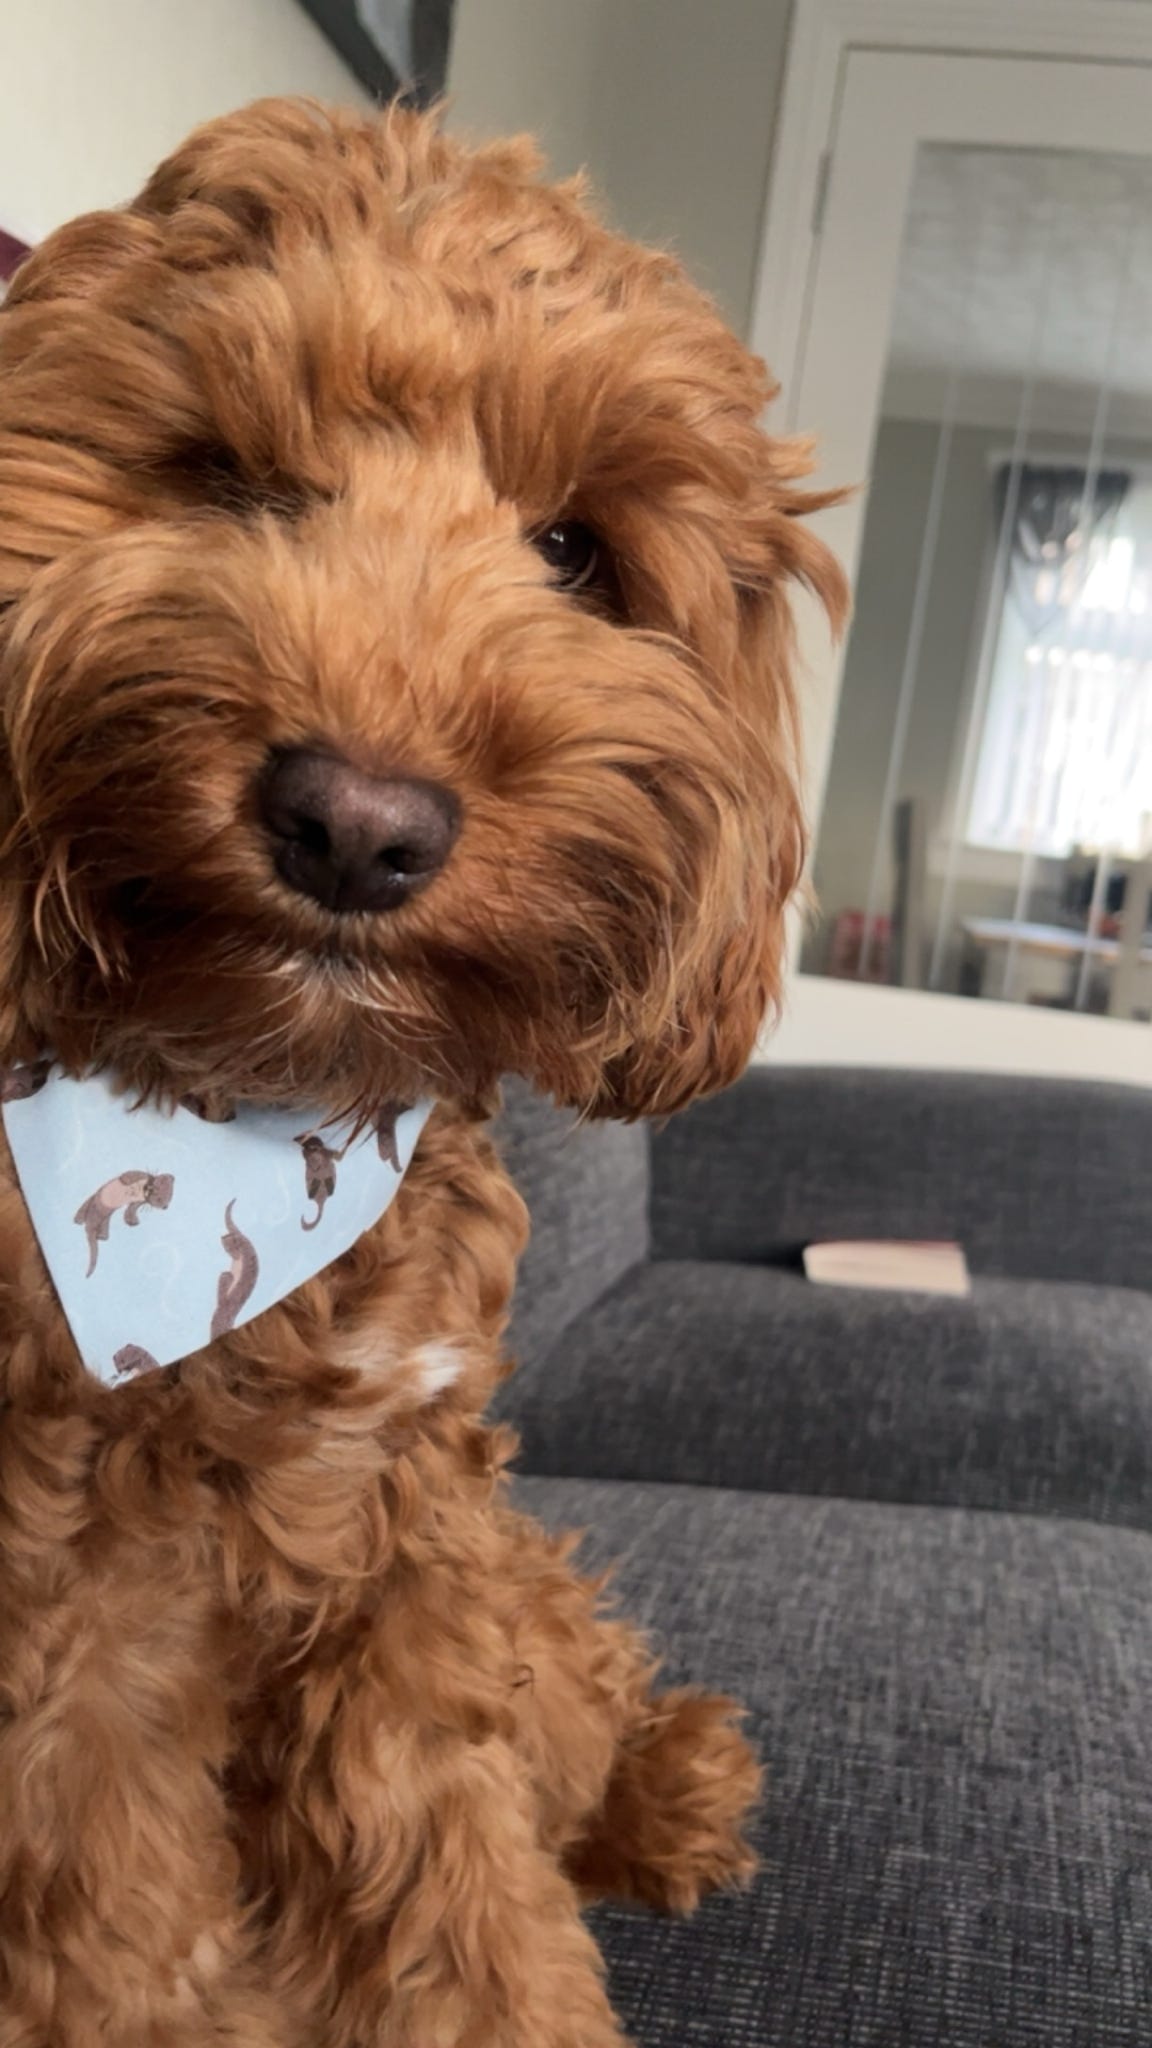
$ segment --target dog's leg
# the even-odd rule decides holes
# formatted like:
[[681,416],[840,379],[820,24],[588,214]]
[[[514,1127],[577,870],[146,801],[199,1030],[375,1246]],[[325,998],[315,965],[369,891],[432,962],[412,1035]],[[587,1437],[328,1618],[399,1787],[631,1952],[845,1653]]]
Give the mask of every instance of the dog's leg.
[[739,1709],[730,1699],[683,1690],[648,1696],[619,1745],[602,1801],[565,1861],[582,1893],[636,1898],[665,1911],[690,1913],[706,1892],[746,1882],[757,1864],[742,1831],[759,1792],[761,1773],[753,1752],[738,1727]]
[[489,1481],[424,1447],[423,1475],[444,1480],[438,1494],[391,1479],[395,1541],[377,1579],[322,1589],[315,1621],[302,1615],[304,1639],[284,1662],[275,1648],[251,1693],[228,1791],[247,1887],[260,1915],[264,1977],[304,2019],[312,2048],[624,2048],[605,1993],[597,1949],[580,1917],[579,1896],[542,1824],[540,1792],[519,1738],[522,1693],[502,1574],[508,1539],[488,1503]]
[[237,1905],[236,1856],[229,1842],[218,1779],[228,1742],[222,1668],[202,1553],[193,1533],[138,1529],[129,1543],[91,1518],[89,1444],[78,1419],[27,1423],[9,1412],[0,1439],[0,2048],[257,2048],[286,2048],[289,2038],[247,1972],[247,1936]]
[[328,1716],[316,1762],[302,1771],[290,1754],[285,1759],[291,1797],[281,1802],[258,1799],[263,1868],[256,1877],[269,1884],[265,1965],[269,1980],[309,2016],[311,2040],[330,2048],[624,2048],[623,2037],[606,2000],[597,1950],[579,1916],[578,1894],[539,1839],[535,1796],[519,1757],[502,1734],[477,1732],[476,1739],[428,1721],[390,1727],[392,1704],[380,1680],[348,1689],[346,1677],[328,1696],[344,1695]]
[[449,1765],[428,1815],[436,1850],[419,1886],[397,1918],[390,1941],[392,1973],[400,1992],[380,2041],[383,2048],[565,2048],[619,2048],[624,2038],[606,2000],[598,1951],[580,1919],[576,1894],[554,1859],[538,1845],[533,1795],[510,1748],[498,1741],[462,1751]]
[[656,1665],[643,1635],[603,1609],[599,1584],[581,1578],[568,1563],[571,1547],[524,1518],[509,1516],[506,1584],[516,1589],[516,1651],[523,1664],[522,1729],[550,1838],[563,1852],[565,1866],[582,1892],[638,1898],[665,1911],[690,1912],[708,1890],[745,1881],[756,1864],[742,1831],[761,1784],[758,1764],[738,1725],[739,1711],[732,1701],[683,1689],[662,1694],[655,1690]]

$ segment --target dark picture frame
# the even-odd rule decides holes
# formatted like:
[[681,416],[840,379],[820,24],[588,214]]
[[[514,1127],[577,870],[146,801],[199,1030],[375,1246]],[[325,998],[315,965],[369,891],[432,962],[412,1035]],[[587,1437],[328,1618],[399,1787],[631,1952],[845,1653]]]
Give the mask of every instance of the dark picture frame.
[[454,0],[298,0],[363,86],[380,102],[400,95],[418,105],[428,105],[444,92],[447,79]]

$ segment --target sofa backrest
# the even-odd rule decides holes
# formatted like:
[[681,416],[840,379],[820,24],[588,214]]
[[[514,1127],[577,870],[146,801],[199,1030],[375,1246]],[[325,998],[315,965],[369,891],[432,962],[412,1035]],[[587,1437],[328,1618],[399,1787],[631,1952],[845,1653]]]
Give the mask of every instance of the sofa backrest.
[[494,1134],[506,1164],[527,1204],[532,1222],[532,1236],[519,1273],[510,1343],[513,1357],[539,1356],[583,1309],[648,1252],[649,1140],[643,1125],[581,1124],[573,1113],[559,1110],[514,1079],[505,1085],[505,1105]]
[[929,1071],[768,1066],[754,1067],[734,1089],[674,1119],[652,1142],[651,1247],[655,1258],[774,1262],[795,1260],[804,1244],[820,1238],[957,1238],[977,1274],[1074,1280],[1152,1290],[1152,1089],[1074,1080]]

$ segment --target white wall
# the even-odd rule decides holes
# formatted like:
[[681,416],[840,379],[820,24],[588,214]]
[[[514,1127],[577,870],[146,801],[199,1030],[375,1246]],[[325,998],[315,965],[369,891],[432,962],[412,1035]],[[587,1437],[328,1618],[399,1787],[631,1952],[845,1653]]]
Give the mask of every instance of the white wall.
[[457,0],[449,65],[450,121],[455,130],[487,138],[529,131],[541,139],[555,176],[566,176],[592,163],[597,69],[611,0]]
[[[454,126],[486,135],[528,129],[538,133],[558,175],[587,165],[612,217],[628,232],[673,246],[741,328],[747,321],[792,0],[526,0],[458,0],[450,77]],[[265,93],[300,92],[367,104],[367,98],[295,0],[0,0],[0,225],[32,242],[76,212],[130,198],[158,160],[196,123]]]
[[0,225],[31,243],[77,212],[129,200],[159,160],[199,122],[263,95],[298,92],[365,105],[368,98],[295,0],[0,0]]
[[456,127],[487,135],[528,128],[539,136],[558,175],[586,166],[616,222],[630,234],[675,248],[701,283],[713,292],[737,327],[747,327],[792,0],[556,0],[458,0],[450,79]]
[[714,294],[739,330],[747,333],[791,10],[787,0],[620,0],[611,9],[599,85],[596,132],[603,137],[604,184],[622,225],[636,236],[676,247],[698,281]]
[[791,978],[780,1028],[766,1038],[757,1055],[758,1063],[913,1068],[1058,1076],[1118,1082],[1146,1089],[1151,1085],[1150,1026],[1123,1020],[1103,1020],[1074,1012],[1038,1011],[1025,1004],[990,1002],[801,975]]

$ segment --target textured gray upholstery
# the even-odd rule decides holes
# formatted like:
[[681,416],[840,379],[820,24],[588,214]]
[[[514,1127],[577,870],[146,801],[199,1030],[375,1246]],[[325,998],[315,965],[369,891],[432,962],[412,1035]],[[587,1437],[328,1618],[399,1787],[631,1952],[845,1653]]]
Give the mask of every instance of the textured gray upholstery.
[[506,1389],[505,1405],[523,1435],[525,1469],[548,1474],[680,1481],[743,1488],[1024,1510],[1119,1521],[1152,1530],[1152,1294],[1071,1283],[977,1279],[971,1300],[813,1286],[799,1273],[772,1267],[667,1262],[638,1264],[570,1325],[550,1350],[535,1355]]
[[985,1075],[766,1067],[752,1070],[737,1087],[673,1120],[653,1143],[652,1248],[657,1258],[778,1259],[819,1237],[959,1238],[976,1272],[1152,1287],[1152,1089]]
[[[656,1635],[671,1679],[691,1679],[741,1696],[771,1771],[759,1832],[763,1868],[748,1894],[712,1900],[687,1924],[608,1907],[595,1912],[617,2007],[640,2048],[1147,2048],[1152,2039],[1152,1092],[971,1077],[765,1070],[675,1122],[651,1143],[638,1130],[582,1129],[515,1094],[501,1138],[536,1220],[514,1322],[523,1368],[501,1397],[525,1437],[520,1502],[555,1526],[588,1526],[588,1566],[615,1562],[621,1604]],[[799,1246],[817,1236],[957,1235],[979,1277],[970,1302],[810,1287],[795,1269]]]
[[1140,1533],[1032,1518],[590,1482],[523,1480],[520,1503],[555,1526],[589,1526],[588,1563],[617,1559],[619,1599],[663,1644],[669,1676],[728,1689],[749,1703],[751,1731],[769,1766],[769,1789],[758,1828],[763,1867],[750,1893],[711,1900],[686,1924],[613,1907],[594,1914],[618,2011],[642,2048],[1145,2048],[1152,2037],[1152,1540]]
[[520,1270],[511,1338],[512,1355],[522,1358],[538,1356],[567,1324],[648,1250],[649,1141],[643,1126],[581,1125],[573,1114],[558,1111],[515,1079],[505,1085],[505,1109],[496,1131],[504,1159],[527,1203],[532,1222],[531,1240]]

